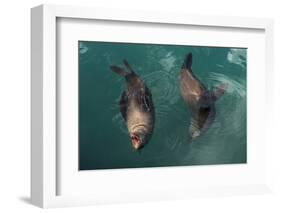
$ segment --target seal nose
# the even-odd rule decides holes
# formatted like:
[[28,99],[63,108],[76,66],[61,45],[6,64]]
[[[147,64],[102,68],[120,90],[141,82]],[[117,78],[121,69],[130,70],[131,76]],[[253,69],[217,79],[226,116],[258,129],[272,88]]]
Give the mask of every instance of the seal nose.
[[142,143],[139,136],[135,134],[131,136],[131,142],[134,149],[137,150],[141,148],[142,147]]

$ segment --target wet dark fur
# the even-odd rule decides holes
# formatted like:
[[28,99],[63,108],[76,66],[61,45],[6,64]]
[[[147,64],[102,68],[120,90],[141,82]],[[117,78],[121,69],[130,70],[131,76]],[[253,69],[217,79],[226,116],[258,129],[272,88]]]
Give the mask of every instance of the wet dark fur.
[[122,93],[121,98],[119,103],[120,105],[120,111],[123,117],[126,122],[129,134],[132,136],[132,134],[137,134],[140,138],[142,142],[140,149],[144,147],[148,142],[153,132],[154,127],[155,113],[151,92],[144,83],[142,79],[136,74],[126,60],[123,61],[127,69],[127,71],[117,66],[111,66],[110,68],[116,73],[122,76],[126,79],[127,89]]
[[209,91],[204,85],[194,74],[192,70],[192,55],[190,52],[186,57],[182,66],[180,74],[180,81],[181,93],[183,98],[187,104],[191,113],[191,117],[190,132],[191,137],[194,138],[198,136],[209,128],[213,121],[215,117],[216,112],[215,107],[215,101],[224,94],[224,93],[228,85],[223,84],[218,87],[214,88],[213,91]]

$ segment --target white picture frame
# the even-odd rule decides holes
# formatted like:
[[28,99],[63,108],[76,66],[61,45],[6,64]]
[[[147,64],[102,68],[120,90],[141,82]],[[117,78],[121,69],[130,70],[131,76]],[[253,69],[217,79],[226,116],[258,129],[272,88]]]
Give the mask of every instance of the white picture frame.
[[[54,207],[84,205],[89,205],[99,203],[107,203],[150,200],[160,200],[202,196],[263,193],[270,192],[271,186],[271,167],[269,157],[271,134],[271,116],[273,105],[272,96],[270,92],[273,88],[273,21],[269,19],[246,18],[236,17],[223,17],[196,15],[165,13],[141,11],[125,11],[119,10],[66,6],[42,5],[31,9],[31,40],[32,44],[31,48],[32,64],[31,62],[32,84],[32,116],[31,121],[32,125],[31,158],[31,199],[32,203],[43,208]],[[263,31],[265,45],[263,74],[267,77],[263,79],[265,86],[262,90],[266,95],[264,106],[268,109],[265,112],[265,130],[262,134],[264,139],[264,148],[263,154],[267,157],[263,168],[259,172],[264,172],[264,177],[253,183],[245,182],[233,183],[233,185],[219,185],[207,187],[199,187],[199,183],[193,188],[180,188],[170,185],[167,189],[150,191],[148,196],[141,194],[134,196],[128,193],[121,196],[117,193],[113,193],[92,196],[87,194],[71,195],[58,194],[59,174],[61,168],[58,164],[59,155],[57,143],[57,97],[57,89],[58,85],[57,76],[57,22],[59,18],[108,21],[118,21],[119,24],[123,22],[146,23],[152,23],[156,25],[179,26],[195,26],[215,28],[225,28],[231,31],[233,29],[251,29]],[[176,171],[179,174],[184,173],[185,167],[180,169],[164,170],[160,175],[169,174]],[[152,168],[145,171],[140,171],[148,175],[155,170],[162,170]],[[126,173],[135,173],[136,171],[123,171]]]

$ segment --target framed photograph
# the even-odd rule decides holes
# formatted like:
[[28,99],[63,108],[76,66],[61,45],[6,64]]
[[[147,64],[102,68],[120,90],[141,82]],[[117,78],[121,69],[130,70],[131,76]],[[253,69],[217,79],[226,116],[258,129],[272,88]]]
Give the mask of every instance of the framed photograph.
[[31,199],[33,204],[42,207],[88,205],[102,203],[135,202],[150,200],[180,199],[189,197],[233,195],[264,193],[271,191],[271,173],[270,156],[272,97],[273,59],[273,21],[269,19],[205,16],[139,11],[131,11],[63,6],[43,5],[31,9],[32,73],[32,126]]

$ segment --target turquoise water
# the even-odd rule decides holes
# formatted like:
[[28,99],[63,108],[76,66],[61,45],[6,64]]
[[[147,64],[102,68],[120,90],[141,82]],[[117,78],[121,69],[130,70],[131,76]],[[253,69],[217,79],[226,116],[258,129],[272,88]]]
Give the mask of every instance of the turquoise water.
[[[79,166],[80,170],[170,166],[246,163],[247,156],[246,137],[246,87],[247,49],[167,45],[135,44],[101,42],[79,41]],[[119,111],[119,102],[122,91],[126,88],[125,80],[110,70],[109,65],[117,65],[123,68],[122,60],[126,58],[135,71],[145,82],[152,94],[156,113],[154,131],[149,143],[139,152],[133,151],[125,123]],[[214,122],[206,132],[197,138],[191,143],[189,137],[190,112],[182,98],[179,88],[179,73],[185,55],[191,51],[193,55],[193,72],[208,89],[221,83],[228,83],[228,90],[216,103],[216,116]]]

